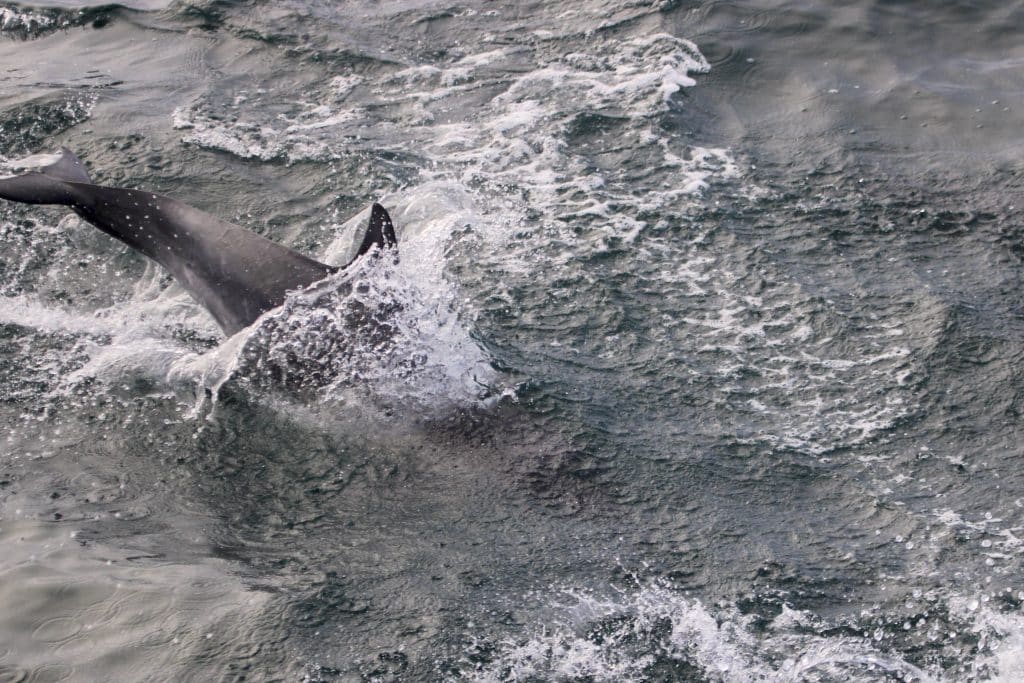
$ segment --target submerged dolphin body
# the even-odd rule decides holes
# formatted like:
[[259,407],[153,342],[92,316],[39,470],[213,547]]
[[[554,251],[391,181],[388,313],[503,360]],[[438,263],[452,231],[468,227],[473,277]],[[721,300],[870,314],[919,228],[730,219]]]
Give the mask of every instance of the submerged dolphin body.
[[[25,175],[0,179],[0,198],[26,203],[68,205],[80,217],[165,267],[192,297],[206,308],[229,337],[257,320],[265,312],[281,305],[289,291],[300,289],[341,270],[311,259],[244,228],[226,222],[173,199],[144,191],[94,185],[76,156],[64,147],[51,163]],[[389,214],[378,204],[373,205],[369,226],[354,261],[376,246],[381,250],[396,248],[397,242]]]

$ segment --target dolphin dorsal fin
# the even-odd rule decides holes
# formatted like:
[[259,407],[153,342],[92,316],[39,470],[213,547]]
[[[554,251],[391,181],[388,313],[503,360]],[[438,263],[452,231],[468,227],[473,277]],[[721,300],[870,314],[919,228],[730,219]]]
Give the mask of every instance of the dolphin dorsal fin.
[[62,147],[59,151],[59,157],[55,162],[37,169],[38,173],[60,180],[79,183],[92,183],[91,179],[80,161],[74,153],[66,147]]
[[55,153],[42,153],[9,162],[9,167],[31,174],[43,175],[56,180],[80,183],[91,183],[91,179],[80,161],[74,153],[66,147],[62,147]]
[[387,211],[379,203],[374,203],[371,210],[369,225],[353,262],[367,253],[375,246],[379,247],[381,251],[397,247],[397,240],[391,219]]
[[90,184],[91,180],[77,157],[68,148],[62,148],[57,154],[38,154],[10,163],[10,167],[28,172],[23,175],[0,178],[0,198],[32,204],[54,204],[73,205],[76,200],[74,188],[66,183]]

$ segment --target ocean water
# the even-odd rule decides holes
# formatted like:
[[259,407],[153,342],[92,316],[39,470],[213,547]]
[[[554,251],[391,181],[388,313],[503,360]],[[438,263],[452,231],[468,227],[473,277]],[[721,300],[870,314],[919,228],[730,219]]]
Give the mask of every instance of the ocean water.
[[[61,1],[0,6],[0,166],[66,145],[82,158],[97,183],[163,192],[332,264],[349,260],[374,200],[389,208],[399,234],[401,261],[365,263],[299,295],[232,339],[161,270],[60,208],[0,205],[0,681],[409,681],[1008,682],[1024,680],[1024,230],[1023,226],[1024,2],[775,1],[347,2],[145,0],[118,5]],[[387,334],[350,321],[375,311]]]

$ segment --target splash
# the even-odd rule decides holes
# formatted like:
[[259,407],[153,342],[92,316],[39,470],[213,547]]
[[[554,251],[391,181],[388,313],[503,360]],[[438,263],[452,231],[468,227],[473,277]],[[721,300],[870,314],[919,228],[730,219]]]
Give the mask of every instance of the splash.
[[758,615],[746,614],[724,602],[713,608],[664,584],[654,583],[608,597],[568,588],[550,598],[550,623],[526,638],[495,643],[476,638],[459,678],[474,681],[580,680],[637,682],[663,678],[713,681],[717,683],[805,683],[836,680],[857,681],[898,680],[931,683],[934,676],[897,656],[877,649],[871,639],[823,635],[828,629],[811,614],[783,607],[766,626]]
[[[154,391],[177,395],[191,404],[191,417],[207,416],[222,387],[229,383],[260,394],[279,394],[342,404],[357,398],[383,405],[413,407],[420,414],[477,401],[494,378],[488,359],[463,326],[452,290],[440,276],[441,265],[432,261],[433,249],[417,254],[415,237],[408,241],[409,258],[395,264],[384,258],[363,258],[344,271],[308,289],[291,294],[283,306],[269,312],[252,326],[218,345],[216,329],[206,313],[156,266],[150,263],[124,299],[90,312],[60,307],[25,294],[6,296],[0,309],[0,321],[21,343],[19,367],[36,370],[9,377],[8,390],[32,399],[45,411],[83,391],[100,393],[143,377],[158,384]],[[346,224],[331,226],[342,235],[328,251],[335,256],[343,254],[352,234],[365,226],[365,216],[357,216]],[[65,229],[93,230],[87,226],[66,225]]]
[[343,403],[357,397],[369,396],[386,406],[414,406],[420,415],[481,399],[493,374],[484,355],[459,322],[457,311],[442,297],[426,295],[410,273],[384,253],[360,259],[344,271],[306,290],[291,294],[283,306],[265,315],[246,333],[231,371],[234,379],[252,388],[289,390],[308,397]]
[[[710,606],[662,580],[628,589],[600,592],[567,587],[529,596],[547,606],[545,624],[528,627],[524,636],[494,640],[475,632],[457,667],[457,679],[475,681],[590,680],[597,681],[698,680],[719,683],[802,683],[900,681],[908,683],[1004,683],[1019,680],[1024,668],[1024,618],[1018,609],[997,608],[993,600],[951,594],[931,596],[929,611],[912,621],[892,616],[890,626],[880,626],[872,611],[830,620],[770,598],[745,600],[743,610],[738,603],[720,602]],[[923,659],[926,663],[908,661],[908,652]]]
[[60,15],[45,14],[41,12],[13,6],[0,6],[0,32],[21,37],[27,37],[37,35],[53,26],[64,27],[70,25],[69,21],[60,21]]

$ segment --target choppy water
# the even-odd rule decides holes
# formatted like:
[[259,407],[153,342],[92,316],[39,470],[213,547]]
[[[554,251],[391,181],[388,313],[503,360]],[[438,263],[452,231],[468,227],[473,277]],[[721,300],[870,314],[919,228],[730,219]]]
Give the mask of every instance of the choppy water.
[[[66,145],[83,157],[97,182],[161,191],[332,263],[345,263],[374,198],[388,206],[400,233],[401,263],[365,266],[292,300],[255,329],[228,341],[166,274],[60,209],[0,206],[0,680],[91,681],[1017,681],[1024,678],[1024,446],[1022,156],[1022,3],[774,2],[177,2],[124,5],[0,5],[0,157],[5,161]],[[389,334],[338,335],[366,311],[380,313]]]

